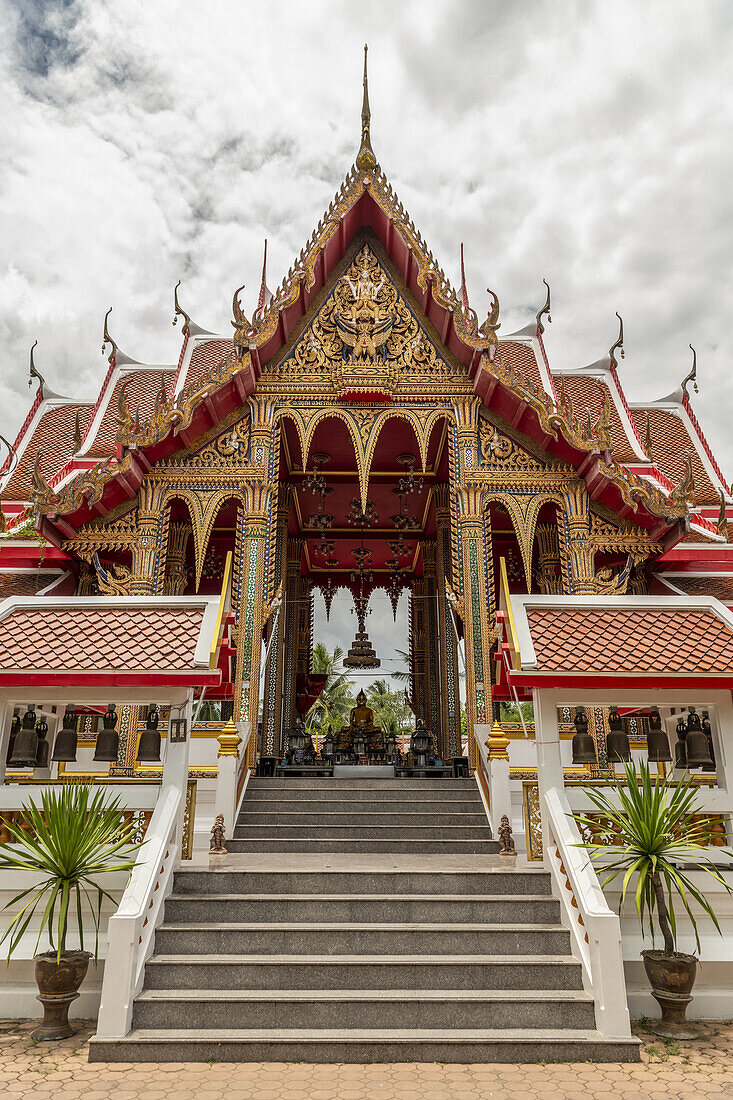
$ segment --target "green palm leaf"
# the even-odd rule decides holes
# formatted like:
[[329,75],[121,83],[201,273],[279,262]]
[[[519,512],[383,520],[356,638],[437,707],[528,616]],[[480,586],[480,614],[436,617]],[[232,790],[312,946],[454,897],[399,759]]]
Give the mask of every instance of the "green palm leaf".
[[[604,859],[602,887],[621,877],[619,911],[623,912],[634,879],[634,905],[642,927],[647,927],[654,943],[654,916],[664,939],[666,955],[676,951],[677,927],[674,898],[678,897],[693,927],[698,953],[701,945],[692,901],[710,918],[717,930],[722,931],[710,901],[690,877],[688,863],[695,870],[707,873],[729,892],[733,890],[710,858],[711,827],[709,821],[692,818],[702,813],[698,792],[689,773],[674,786],[670,776],[652,778],[648,766],[642,761],[638,773],[634,761],[625,762],[625,778],[612,784],[612,793],[585,786],[584,791],[599,817],[580,814],[571,815],[587,838],[582,845],[589,853],[591,860]],[[730,857],[730,852],[716,848],[717,856]]]
[[32,871],[40,880],[31,887],[20,892],[4,906],[5,910],[21,905],[0,937],[0,944],[7,942],[9,959],[16,949],[39,907],[44,906],[35,950],[45,932],[59,960],[65,949],[70,920],[75,921],[80,943],[83,950],[83,900],[88,907],[95,929],[95,962],[98,957],[98,940],[102,899],[115,900],[96,880],[97,876],[117,871],[130,872],[136,861],[131,856],[141,844],[135,839],[138,829],[136,823],[127,820],[119,798],[89,784],[69,783],[43,791],[40,807],[31,801],[22,807],[24,826],[7,819],[4,825],[15,844],[0,843],[0,868]]

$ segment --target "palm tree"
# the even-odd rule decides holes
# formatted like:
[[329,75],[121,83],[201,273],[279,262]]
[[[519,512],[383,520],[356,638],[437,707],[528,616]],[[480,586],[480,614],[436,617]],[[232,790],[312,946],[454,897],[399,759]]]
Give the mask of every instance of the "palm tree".
[[377,680],[370,685],[366,692],[369,704],[375,712],[375,725],[385,730],[393,726],[400,729],[409,723],[410,712],[405,702],[402,693],[390,690],[388,683],[384,680]]
[[306,727],[310,733],[330,726],[337,730],[348,720],[349,713],[354,704],[352,696],[353,682],[348,679],[341,662],[345,652],[338,646],[330,653],[321,642],[314,646],[312,653],[311,671],[315,674],[325,674],[327,678],[320,695],[308,712],[305,719]]
[[396,650],[397,655],[404,663],[407,667],[403,670],[394,671],[391,675],[393,679],[402,682],[408,682],[411,677],[411,660],[410,655],[408,652],[400,650]]

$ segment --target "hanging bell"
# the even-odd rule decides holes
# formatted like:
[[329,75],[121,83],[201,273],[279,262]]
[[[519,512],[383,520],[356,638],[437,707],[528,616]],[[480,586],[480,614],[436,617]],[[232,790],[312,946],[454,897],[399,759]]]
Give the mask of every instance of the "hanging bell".
[[119,749],[119,735],[115,728],[117,721],[116,704],[108,704],[108,708],[103,718],[103,729],[97,735],[94,757],[94,761],[105,762],[117,762]]
[[14,713],[11,724],[8,748],[6,755],[6,766],[9,765],[11,758],[13,754],[16,736],[21,727],[21,723],[20,714]]
[[153,704],[149,707],[146,719],[146,727],[140,737],[136,759],[140,762],[161,762],[161,736],[158,731],[159,717],[157,705]]
[[35,765],[36,769],[48,769],[49,763],[50,745],[47,739],[48,729],[48,725],[43,715],[36,725],[36,731],[38,738]]
[[675,768],[684,770],[687,766],[687,759],[686,744],[687,728],[684,716],[680,715],[677,721],[677,725],[676,729],[677,739],[675,746]]
[[661,716],[657,707],[652,707],[650,712],[647,739],[648,762],[671,762],[671,754],[667,736],[662,726]]
[[623,720],[619,715],[617,707],[611,707],[609,717],[609,732],[606,737],[607,755],[610,763],[622,762],[630,760],[631,754],[629,739],[624,727]]
[[572,740],[572,764],[595,764],[597,760],[594,741],[588,732],[588,720],[586,716],[584,707],[578,706],[574,720],[576,731]]
[[688,769],[701,768],[712,764],[712,759],[708,745],[707,738],[702,728],[702,722],[694,707],[688,707],[687,732],[685,741]]
[[77,718],[74,705],[67,705],[62,724],[62,728],[56,738],[51,760],[55,762],[76,762],[78,740],[77,729]]
[[28,767],[35,768],[38,743],[38,736],[36,732],[36,715],[32,704],[29,704],[22,720],[22,725],[16,736],[10,763],[11,766]]
[[712,772],[716,772],[716,763],[712,735],[712,730],[708,710],[702,711],[702,728],[708,742],[708,747],[711,759],[711,764],[703,766],[703,771]]

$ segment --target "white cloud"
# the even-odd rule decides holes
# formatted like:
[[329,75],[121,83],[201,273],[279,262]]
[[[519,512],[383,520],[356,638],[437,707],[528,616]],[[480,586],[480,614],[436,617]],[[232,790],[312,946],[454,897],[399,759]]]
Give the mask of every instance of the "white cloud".
[[361,44],[369,40],[374,144],[383,167],[448,273],[457,279],[459,241],[464,240],[472,303],[482,312],[487,284],[500,293],[504,334],[525,323],[542,299],[541,277],[553,284],[553,322],[546,335],[553,364],[579,366],[602,355],[616,336],[615,309],[624,314],[628,352],[621,370],[630,400],[661,396],[675,388],[688,367],[688,341],[698,348],[701,390],[695,407],[726,472],[733,466],[728,418],[733,396],[728,312],[733,248],[731,101],[728,67],[733,45],[733,13],[724,0],[622,0],[613,4],[559,0],[513,4],[475,0],[345,5],[334,0],[262,4],[236,2],[123,4],[109,0],[0,0],[0,61],[4,94],[0,166],[0,211],[3,217],[0,310],[2,434],[12,436],[27,410],[27,349],[38,338],[37,364],[55,389],[90,397],[104,376],[100,353],[102,314],[113,303],[112,332],[128,354],[155,362],[177,360],[179,331],[170,327],[172,287],[180,276],[185,307],[204,326],[228,331],[232,290],[246,281],[249,306],[255,302],[264,235],[269,239],[270,285],[279,282],[341,181],[357,149],[361,95]]

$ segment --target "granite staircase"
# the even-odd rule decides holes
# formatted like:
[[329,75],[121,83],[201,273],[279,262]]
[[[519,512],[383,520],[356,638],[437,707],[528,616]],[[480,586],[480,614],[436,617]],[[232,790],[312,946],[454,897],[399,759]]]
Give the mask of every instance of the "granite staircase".
[[[473,781],[416,781],[252,780],[229,853],[214,870],[192,868],[179,870],[134,1009],[132,1030],[123,1040],[92,1039],[91,1061],[515,1062],[524,1061],[638,1061],[638,1042],[604,1039],[595,1029],[593,1000],[583,991],[580,964],[571,956],[569,934],[560,923],[559,902],[552,897],[549,877],[541,868],[507,869],[492,854],[495,850]],[[306,859],[312,852],[349,853],[344,858]],[[269,853],[271,862],[254,855],[249,868],[245,853]]]

